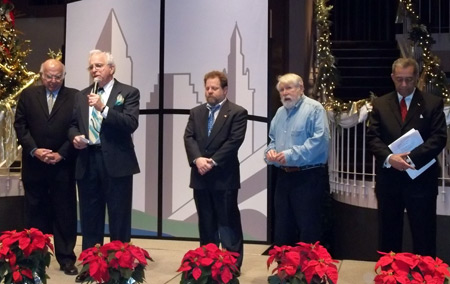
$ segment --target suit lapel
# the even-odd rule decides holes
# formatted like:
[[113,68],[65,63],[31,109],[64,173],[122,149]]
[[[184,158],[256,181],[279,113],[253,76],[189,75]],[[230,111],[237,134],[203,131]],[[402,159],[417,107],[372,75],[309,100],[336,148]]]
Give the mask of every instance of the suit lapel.
[[118,94],[121,93],[121,85],[118,81],[114,79],[113,89],[112,87],[107,103],[106,101],[106,105],[110,108],[114,107]]
[[416,90],[413,97],[408,110],[405,120],[404,124],[406,125],[412,118],[413,117],[418,117],[414,114],[421,111],[424,105],[423,101],[423,97],[422,93]]
[[81,116],[81,118],[83,122],[83,126],[85,131],[82,133],[86,135],[87,138],[89,135],[89,120],[90,116],[89,111],[90,108],[89,107],[88,97],[87,97],[90,92],[92,88],[89,88],[89,89],[81,93],[81,97],[79,98],[80,102],[79,101]]
[[395,120],[399,125],[400,126],[403,124],[401,116],[400,107],[399,100],[398,102],[398,97],[396,92],[391,92],[393,93],[387,95],[391,96],[389,98],[390,102],[388,104],[390,108]]
[[67,95],[64,88],[65,87],[61,87],[58,93],[55,101],[54,102],[54,103],[51,114],[50,113],[50,118],[53,117],[58,110],[64,103],[64,102],[67,98]]
[[39,93],[37,97],[38,99],[39,104],[42,110],[46,115],[48,118],[49,114],[49,111],[47,101],[47,94],[46,89],[43,85],[39,90]]
[[207,123],[209,114],[209,111],[205,104],[203,104],[203,106],[200,110],[199,117],[200,115],[200,123],[204,124],[203,127],[200,127],[200,137],[204,137],[206,141],[207,140],[209,139],[208,134],[208,127]]

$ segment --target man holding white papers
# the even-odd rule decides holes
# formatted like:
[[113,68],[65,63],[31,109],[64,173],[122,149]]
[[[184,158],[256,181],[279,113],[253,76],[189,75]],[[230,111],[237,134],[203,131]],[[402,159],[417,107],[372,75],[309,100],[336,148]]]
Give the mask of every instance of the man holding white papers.
[[[435,256],[436,252],[436,200],[438,192],[439,163],[433,163],[424,171],[413,179],[405,170],[419,170],[437,157],[445,146],[447,137],[447,131],[442,98],[429,94],[423,93],[416,88],[419,76],[419,68],[417,62],[410,58],[400,58],[393,63],[391,77],[395,86],[395,91],[373,100],[373,109],[369,119],[369,125],[367,135],[369,148],[376,157],[376,183],[375,190],[378,202],[379,234],[379,250],[385,252],[402,252],[403,215],[406,208],[413,241],[413,253],[424,255]],[[412,129],[417,130],[424,141],[416,147],[406,152],[396,152],[391,150],[390,144]]]

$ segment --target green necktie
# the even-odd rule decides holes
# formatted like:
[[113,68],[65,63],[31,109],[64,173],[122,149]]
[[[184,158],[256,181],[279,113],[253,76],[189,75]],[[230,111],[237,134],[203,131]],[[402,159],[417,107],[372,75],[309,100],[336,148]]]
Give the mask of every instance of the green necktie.
[[[89,125],[89,140],[94,144],[99,144],[100,142],[100,137],[99,135],[101,128],[103,117],[100,111],[98,111],[93,107],[91,115],[91,117]],[[103,102],[102,94],[104,93],[104,88],[99,88],[98,93]]]

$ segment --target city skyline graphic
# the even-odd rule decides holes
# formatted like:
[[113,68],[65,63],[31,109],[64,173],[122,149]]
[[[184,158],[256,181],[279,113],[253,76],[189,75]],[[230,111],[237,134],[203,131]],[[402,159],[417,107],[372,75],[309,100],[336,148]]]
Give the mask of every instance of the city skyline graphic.
[[[164,139],[163,154],[164,158],[163,173],[163,219],[196,223],[196,212],[195,205],[192,195],[192,191],[188,188],[190,168],[186,159],[183,137],[184,131],[187,121],[187,115],[165,115],[164,120]],[[248,120],[246,139],[239,150],[239,159],[241,163],[241,189],[239,195],[239,205],[244,231],[250,236],[259,236],[265,238],[266,232],[267,204],[267,182],[266,165],[263,160],[263,153],[266,146],[266,137],[256,137],[254,127],[267,127],[265,123]],[[228,56],[228,65],[223,68],[228,78],[228,91],[227,98],[248,110],[249,114],[254,114],[254,103],[256,90],[251,87],[251,70],[245,67],[245,56],[242,52],[243,41],[237,22],[230,36],[230,48]],[[164,78],[164,109],[189,109],[204,103],[203,86],[196,86],[191,82],[191,73],[165,73]],[[147,106],[148,110],[158,108],[159,104],[159,87],[155,86],[154,90],[151,94],[151,99]],[[147,122],[147,134],[156,126],[156,122],[151,122],[155,118],[148,117]],[[146,153],[157,147],[157,141],[148,141]],[[150,179],[156,178],[152,174]]]
[[[195,0],[198,5],[205,7],[225,5],[228,11],[218,16],[208,15],[199,19],[197,10],[186,13],[177,2],[166,1],[164,47],[160,45],[159,11],[157,1],[136,0],[139,5],[133,6],[132,10],[122,9],[123,3],[118,0],[75,2],[68,5],[67,20],[67,52],[71,54],[67,59],[67,84],[81,89],[93,82],[86,72],[87,56],[92,47],[112,52],[116,66],[115,78],[119,81],[136,87],[141,91],[139,127],[132,135],[141,171],[133,180],[133,208],[132,233],[137,236],[198,237],[197,216],[192,191],[189,187],[190,168],[186,156],[183,137],[188,118],[188,110],[204,102],[203,74],[213,69],[224,71],[229,81],[227,98],[248,110],[249,115],[259,118],[267,118],[267,92],[266,88],[267,38],[263,23],[267,23],[267,7],[263,5],[258,9],[252,6],[257,19],[249,20],[249,12],[244,12],[246,5],[234,1],[227,3]],[[267,123],[249,119],[247,127],[246,137],[239,151],[241,186],[238,203],[240,209],[245,240],[267,241],[267,168],[262,158],[267,139]],[[80,11],[87,11],[86,18],[98,10],[90,24],[79,22]],[[203,39],[211,28],[219,37],[205,45]],[[208,25],[208,19],[224,18],[219,25]],[[138,15],[146,15],[144,23],[132,21]],[[186,21],[195,28],[184,31]],[[83,34],[87,29],[94,36],[86,38]],[[165,84],[163,88],[157,84],[161,81]]]

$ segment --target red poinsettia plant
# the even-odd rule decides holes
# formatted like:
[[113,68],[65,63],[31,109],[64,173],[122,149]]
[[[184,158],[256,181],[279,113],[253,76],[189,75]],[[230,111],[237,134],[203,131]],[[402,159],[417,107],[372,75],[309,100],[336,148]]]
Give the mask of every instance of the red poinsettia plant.
[[436,257],[435,259],[429,256],[423,256],[405,252],[406,253],[397,253],[391,252],[389,253],[379,252],[382,256],[375,265],[375,271],[377,274],[374,280],[376,284],[421,284],[425,283],[430,284],[438,284],[449,283],[449,279],[447,278],[450,274],[448,270],[448,265],[440,259]]
[[144,270],[147,265],[147,260],[153,261],[148,252],[145,250],[130,243],[125,243],[116,240],[102,246],[99,244],[91,248],[86,249],[80,254],[79,259],[83,267],[80,273],[87,273],[88,277],[83,281],[90,283],[94,282],[112,284],[139,283],[143,283],[145,278],[145,274]]
[[218,248],[218,246],[212,243],[188,251],[184,256],[181,262],[181,267],[176,271],[182,272],[180,284],[207,284],[211,283],[226,284],[239,284],[238,276],[240,275],[239,269],[237,267],[237,257],[239,257],[239,253],[227,251],[227,250]]
[[294,247],[290,246],[276,246],[269,251],[269,257],[267,261],[268,270],[273,262],[277,262],[277,267],[272,271],[272,275],[268,277],[268,284],[282,284],[287,283],[294,284],[310,284],[317,283],[336,284],[338,280],[338,272],[335,263],[339,262],[337,260],[333,260],[327,250],[317,242],[314,244],[309,244],[301,242]]
[[50,261],[53,250],[53,245],[51,242],[52,235],[44,234],[37,229],[32,228],[17,232],[16,230],[3,232],[0,237],[0,281],[6,284],[15,283],[19,284],[34,283],[34,279],[39,278],[45,284],[48,277],[46,273],[46,267],[50,266]]

